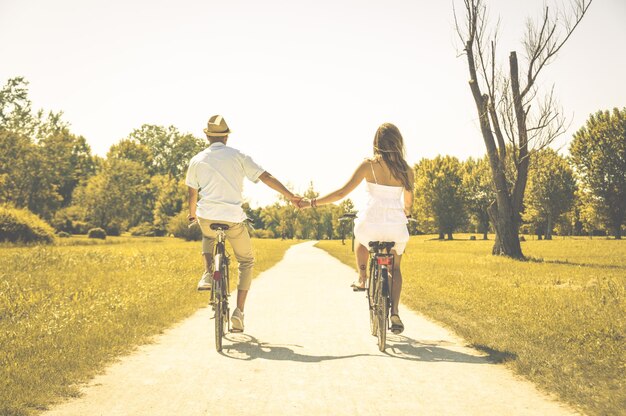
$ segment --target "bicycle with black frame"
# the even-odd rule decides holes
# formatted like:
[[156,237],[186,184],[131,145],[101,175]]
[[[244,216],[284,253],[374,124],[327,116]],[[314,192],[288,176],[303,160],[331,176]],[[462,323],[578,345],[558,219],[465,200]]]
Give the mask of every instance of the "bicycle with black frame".
[[[393,288],[393,282],[392,273],[394,266],[394,255],[391,251],[396,243],[392,242],[376,241],[371,241],[368,248],[370,253],[369,260],[369,273],[365,288],[368,301],[370,322],[370,330],[372,335],[377,337],[379,350],[383,353],[386,347],[386,335],[388,329],[394,332],[398,332],[390,323],[389,319],[391,310],[392,302],[391,296]],[[354,213],[348,213],[339,218],[340,221],[353,221],[356,216]],[[354,243],[354,231],[352,231],[353,237],[353,245]],[[410,218],[409,221],[416,221]]]
[[[229,271],[230,257],[226,250],[226,232],[229,228],[229,225],[220,223],[211,223],[210,228],[216,232],[216,241],[213,249],[212,258],[213,256],[211,275],[213,280],[211,286],[211,292],[209,304],[214,312],[215,340],[215,345],[218,352],[222,351],[222,341],[227,332],[231,332],[230,324],[228,299],[230,294],[229,279]],[[199,226],[198,221],[194,218],[188,227]]]
[[222,339],[230,330],[229,305],[228,301],[230,292],[229,281],[229,271],[230,257],[227,252],[225,244],[226,240],[226,232],[229,228],[228,224],[213,223],[209,227],[216,232],[216,242],[214,247],[212,271],[213,280],[210,300],[209,303],[212,307],[214,311],[215,337],[215,345],[218,352],[222,350]]

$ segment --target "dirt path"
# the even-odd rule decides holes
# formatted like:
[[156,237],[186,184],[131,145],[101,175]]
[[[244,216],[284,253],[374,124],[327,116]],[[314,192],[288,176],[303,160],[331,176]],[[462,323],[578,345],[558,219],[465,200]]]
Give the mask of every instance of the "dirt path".
[[533,385],[514,376],[503,366],[489,363],[480,352],[466,347],[463,341],[439,326],[404,308],[399,311],[407,329],[400,337],[389,334],[387,354],[378,351],[375,338],[370,335],[365,294],[351,292],[349,285],[356,277],[356,272],[308,242],[292,247],[287,253],[283,261],[254,280],[246,311],[246,331],[242,334],[229,334],[222,354],[215,352],[210,308],[204,308],[135,353],[122,359],[84,388],[82,397],[55,407],[44,415],[108,416],[121,415],[255,415],[481,415],[571,415],[575,412],[541,394]]

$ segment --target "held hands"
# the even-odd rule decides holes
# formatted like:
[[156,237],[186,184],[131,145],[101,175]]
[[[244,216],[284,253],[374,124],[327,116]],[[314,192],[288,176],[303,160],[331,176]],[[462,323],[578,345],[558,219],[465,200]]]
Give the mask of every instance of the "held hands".
[[294,196],[290,198],[290,201],[296,208],[301,209],[310,208],[312,205],[311,201],[307,198],[302,197],[298,195],[294,195]]

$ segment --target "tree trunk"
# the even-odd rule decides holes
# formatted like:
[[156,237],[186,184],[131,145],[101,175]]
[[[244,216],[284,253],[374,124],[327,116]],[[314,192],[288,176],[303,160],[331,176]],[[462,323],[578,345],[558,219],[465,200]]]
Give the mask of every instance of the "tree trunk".
[[500,211],[497,207],[497,203],[493,203],[489,209],[489,213],[496,232],[494,245],[492,251],[492,255],[503,255],[518,259],[523,259],[524,257],[522,253],[519,238],[519,227],[514,221],[512,214],[506,215],[502,215]]
[[488,240],[488,235],[487,231],[484,231],[483,234],[483,240]]
[[552,240],[552,220],[550,216],[548,216],[548,218],[546,222],[545,237],[546,240]]
[[[473,43],[473,38],[466,42],[466,48],[470,78],[469,84],[476,105],[481,132],[486,148],[491,170],[493,183],[496,191],[496,201],[489,207],[488,212],[496,232],[495,242],[492,251],[493,255],[503,255],[518,259],[523,259],[519,238],[519,211],[514,213],[514,208],[519,201],[513,198],[510,193],[506,178],[505,169],[506,159],[501,158],[497,148],[489,117],[489,95],[481,93],[476,72],[476,64],[474,60]],[[524,187],[516,184],[517,198],[520,192],[523,198]],[[522,177],[525,185],[526,175],[522,173]]]

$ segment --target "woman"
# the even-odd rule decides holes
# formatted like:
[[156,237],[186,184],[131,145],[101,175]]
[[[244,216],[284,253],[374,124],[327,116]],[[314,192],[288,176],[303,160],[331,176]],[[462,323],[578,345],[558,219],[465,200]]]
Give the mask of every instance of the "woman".
[[413,192],[414,174],[404,158],[404,150],[403,139],[399,130],[394,124],[384,123],[378,129],[375,135],[373,149],[374,156],[360,164],[348,182],[342,187],[324,196],[308,201],[302,201],[300,205],[315,207],[337,201],[345,197],[351,192],[365,179],[367,184],[368,202],[366,208],[360,212],[355,222],[355,239],[358,243],[356,250],[356,259],[359,272],[359,281],[352,284],[354,291],[365,291],[366,267],[369,257],[368,242],[373,241],[394,241],[395,245],[392,251],[394,255],[394,268],[392,272],[392,283],[391,331],[397,335],[405,329],[398,313],[398,308],[402,284],[401,263],[402,255],[409,239],[407,224],[413,201]]

